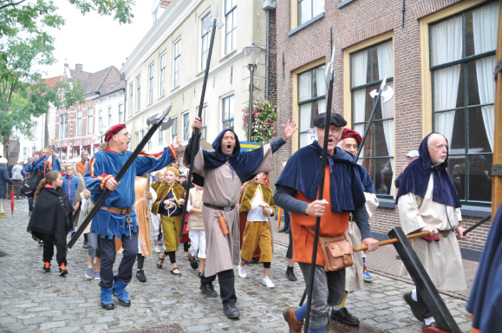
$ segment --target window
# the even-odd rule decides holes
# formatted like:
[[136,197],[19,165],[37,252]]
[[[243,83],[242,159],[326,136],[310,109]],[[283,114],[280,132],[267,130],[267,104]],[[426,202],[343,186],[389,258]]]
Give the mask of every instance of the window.
[[153,63],[149,65],[148,84],[148,102],[151,103],[153,102],[153,93],[154,75],[154,65]]
[[179,39],[174,43],[173,48],[173,88],[178,87],[180,84],[180,56],[181,58],[180,47],[181,39]]
[[83,127],[82,120],[82,110],[78,110],[77,113],[77,136],[82,136],[82,125]]
[[326,110],[326,103],[325,96],[326,92],[325,69],[325,64],[311,69],[298,75],[298,98],[299,120],[299,148],[303,147],[310,144],[308,130],[309,129],[314,128],[313,123],[314,117]]
[[159,90],[159,94],[160,96],[164,96],[165,94],[165,90],[166,70],[166,52],[164,52],[160,57],[160,61]]
[[324,12],[324,0],[298,0],[297,13],[297,24],[300,25],[305,23],[320,14]]
[[158,145],[159,147],[163,147],[164,146],[163,141],[163,132],[160,128],[157,132],[158,132]]
[[160,8],[156,7],[153,12],[152,14],[153,18],[153,24],[155,24],[158,19],[158,9]]
[[89,108],[88,111],[87,115],[88,119],[87,126],[87,134],[93,134],[94,132],[94,127],[93,110],[94,112],[93,108]]
[[236,48],[236,44],[236,6],[237,0],[225,0],[224,6],[225,6],[225,52],[223,53],[227,54]]
[[125,123],[125,117],[124,113],[123,106],[124,105],[120,104],[118,106],[118,123],[121,124]]
[[140,109],[141,103],[140,99],[141,95],[141,76],[138,76],[136,79],[136,111],[137,113]]
[[202,124],[201,135],[201,139],[206,140],[207,136],[207,122],[206,118],[207,110],[207,105],[204,105],[202,109]]
[[178,120],[176,116],[175,118],[174,116],[173,121],[171,128],[171,143],[174,142],[174,138],[178,135]]
[[74,148],[73,149],[73,158],[80,158],[80,148],[78,147]]
[[103,122],[103,111],[101,110],[100,109],[98,113],[99,115],[98,123],[99,127],[99,133],[102,134],[104,133],[104,128],[105,126]]
[[469,10],[429,26],[430,62],[432,85],[432,112],[433,130],[444,135],[449,143],[449,160],[448,167],[453,179],[459,196],[463,203],[477,203],[484,202],[487,206],[491,200],[491,179],[490,168],[493,163],[494,127],[494,106],[495,84],[493,78],[493,70],[496,64],[495,55],[497,34],[498,2],[493,2],[484,6]]
[[187,142],[189,138],[190,131],[189,130],[190,126],[189,125],[189,113],[188,111],[182,114],[182,121],[183,125],[182,130],[182,138],[183,142]]
[[60,116],[60,125],[59,138],[66,138],[67,136],[67,114],[63,114],[61,115]]
[[128,114],[130,118],[132,115],[133,105],[133,90],[134,92],[133,83],[132,81],[129,85],[129,109]]
[[223,129],[227,129],[228,128],[233,129],[234,127],[234,111],[233,113],[234,105],[234,95],[230,95],[222,99],[222,113],[223,125]]
[[112,107],[110,106],[108,106],[108,118],[107,127],[111,127],[113,125],[112,118]]
[[138,146],[140,141],[139,136],[139,131],[136,131],[135,134],[135,144],[136,148]]
[[206,27],[210,27],[211,25],[210,16],[211,15],[207,14],[201,19],[201,56],[200,69],[201,71],[205,70],[206,66],[209,48],[209,37],[210,39],[209,29],[206,30]]
[[[373,100],[369,97],[371,91],[379,89],[383,78],[387,78],[387,85],[392,88],[393,84],[393,58],[392,39],[352,53],[350,56],[351,66],[350,76],[351,80],[352,127],[362,135],[368,125],[368,119],[373,107]],[[378,105],[360,157],[362,164],[369,173],[373,181],[377,194],[394,195],[393,176],[394,170],[394,101],[392,97],[390,100],[381,99]]]

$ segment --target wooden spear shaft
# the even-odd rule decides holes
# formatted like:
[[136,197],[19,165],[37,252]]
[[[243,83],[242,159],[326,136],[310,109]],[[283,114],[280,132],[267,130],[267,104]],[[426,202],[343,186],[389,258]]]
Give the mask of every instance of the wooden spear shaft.
[[[412,234],[406,236],[407,239],[411,239],[424,236],[427,236],[431,233],[427,231],[423,231],[423,232]],[[395,238],[394,238],[386,240],[382,241],[378,242],[378,247],[383,246],[390,244],[397,243],[399,239]],[[368,245],[362,245],[353,248],[353,252],[358,252],[363,251],[368,249]]]

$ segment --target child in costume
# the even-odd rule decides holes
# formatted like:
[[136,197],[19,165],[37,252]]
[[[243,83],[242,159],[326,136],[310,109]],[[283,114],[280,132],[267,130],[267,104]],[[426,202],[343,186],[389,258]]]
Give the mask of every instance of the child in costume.
[[78,204],[74,208],[71,204],[66,193],[62,188],[62,177],[59,171],[50,171],[40,183],[35,193],[35,203],[33,212],[28,227],[28,231],[37,238],[43,240],[43,259],[44,263],[43,270],[50,273],[50,262],[54,254],[54,246],[56,246],[57,252],[56,257],[59,267],[59,272],[60,276],[64,276],[68,273],[67,268],[66,252],[67,246],[66,238],[68,233],[73,227],[72,214],[75,208],[78,208]]
[[190,261],[193,269],[197,269],[197,263],[194,256],[198,256],[200,263],[198,276],[200,276],[204,271],[206,254],[205,252],[206,246],[206,238],[202,210],[203,201],[202,203],[203,188],[202,186],[196,185],[195,187],[190,189],[187,209],[190,213],[188,219],[188,224],[187,228],[189,231],[189,235],[191,244],[190,251]]
[[247,275],[245,269],[245,261],[250,261],[257,246],[259,244],[261,251],[260,262],[263,262],[264,268],[264,276],[261,284],[268,288],[274,288],[274,284],[269,277],[269,273],[272,260],[272,235],[269,217],[273,215],[276,207],[273,201],[273,193],[271,189],[263,183],[267,177],[266,173],[260,172],[254,178],[254,183],[249,184],[246,188],[243,196],[241,202],[240,212],[247,213],[247,220],[243,238],[243,244],[241,250],[241,260],[238,269],[239,276],[244,279]]
[[182,210],[182,206],[184,203],[185,189],[176,181],[179,174],[178,169],[171,167],[167,167],[165,175],[165,182],[160,185],[156,191],[157,195],[157,199],[152,207],[153,214],[161,214],[162,228],[164,238],[165,250],[159,257],[157,264],[158,269],[162,268],[164,259],[168,254],[171,264],[171,274],[178,276],[182,275],[176,263],[176,252],[179,246],[179,235],[181,226]]

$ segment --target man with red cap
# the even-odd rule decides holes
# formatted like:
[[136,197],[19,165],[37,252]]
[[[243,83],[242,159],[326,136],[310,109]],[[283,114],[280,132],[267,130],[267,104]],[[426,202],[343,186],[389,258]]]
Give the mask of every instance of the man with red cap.
[[[93,156],[85,175],[85,185],[92,193],[91,198],[93,202],[97,202],[107,188],[111,192],[96,214],[92,222],[91,229],[98,237],[101,254],[100,282],[101,292],[100,300],[102,308],[109,310],[114,309],[112,294],[118,298],[119,304],[130,307],[130,298],[125,288],[131,280],[133,267],[138,250],[138,225],[135,212],[133,208],[135,201],[134,185],[136,176],[142,176],[153,171],[161,169],[177,159],[176,149],[181,147],[181,140],[176,136],[174,143],[164,148],[162,152],[153,154],[140,153],[118,183],[114,177],[132,154],[128,149],[130,136],[124,123],[111,127],[104,136],[107,146]],[[114,237],[122,240],[123,256],[118,269],[118,274],[114,277],[113,266],[116,256]]]
[[[367,272],[365,262],[366,254],[361,252],[355,252],[353,256],[354,265],[345,269],[346,273],[345,280],[345,297],[339,305],[333,307],[331,313],[331,319],[338,321],[351,326],[358,326],[360,322],[357,318],[348,312],[344,305],[348,294],[357,290],[362,290],[363,281],[370,282],[375,279]],[[364,189],[364,194],[366,201],[365,205],[369,220],[378,206],[378,201],[372,181],[367,171],[360,165],[356,163],[356,167],[359,172]],[[355,156],[362,140],[361,136],[358,132],[348,128],[344,128],[338,145],[345,151]],[[354,218],[353,213],[349,217],[349,226],[345,234],[351,243],[353,247],[361,245],[361,233]]]

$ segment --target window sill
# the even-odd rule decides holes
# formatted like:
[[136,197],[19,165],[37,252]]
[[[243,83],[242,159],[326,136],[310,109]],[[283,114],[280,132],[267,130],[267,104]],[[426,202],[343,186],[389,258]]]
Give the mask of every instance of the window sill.
[[308,21],[298,26],[292,30],[287,33],[288,37],[294,34],[312,24],[319,20],[323,19],[325,15],[324,11],[323,13],[320,14],[314,17]]
[[339,9],[349,4],[354,1],[356,0],[345,0],[341,2],[338,5],[338,7]]
[[480,217],[483,218],[491,214],[491,206],[488,207],[482,206],[462,205],[461,210],[462,216],[476,217]]

